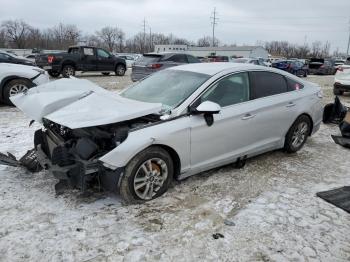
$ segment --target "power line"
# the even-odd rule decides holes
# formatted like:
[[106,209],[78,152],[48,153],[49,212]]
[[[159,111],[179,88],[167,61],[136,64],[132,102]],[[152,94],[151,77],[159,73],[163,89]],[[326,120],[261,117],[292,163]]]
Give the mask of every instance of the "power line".
[[214,7],[213,16],[209,17],[212,19],[211,25],[212,23],[212,45],[214,48],[215,44],[215,27],[217,24],[217,22],[216,22],[218,19],[216,15],[217,15],[216,8],[217,7]]

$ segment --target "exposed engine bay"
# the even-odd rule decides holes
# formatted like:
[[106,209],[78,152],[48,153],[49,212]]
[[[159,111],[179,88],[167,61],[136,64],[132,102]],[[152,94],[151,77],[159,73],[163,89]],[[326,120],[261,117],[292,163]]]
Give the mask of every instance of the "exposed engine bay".
[[89,183],[94,182],[108,190],[113,190],[118,180],[121,170],[110,170],[101,163],[98,158],[109,152],[122,143],[128,136],[129,132],[152,124],[160,121],[159,115],[152,114],[135,119],[117,123],[99,126],[71,129],[58,124],[46,119],[42,120],[44,128],[36,131],[34,137],[34,143],[40,165],[44,168],[52,172],[54,176],[60,180],[66,180],[70,186],[79,188],[84,191]]

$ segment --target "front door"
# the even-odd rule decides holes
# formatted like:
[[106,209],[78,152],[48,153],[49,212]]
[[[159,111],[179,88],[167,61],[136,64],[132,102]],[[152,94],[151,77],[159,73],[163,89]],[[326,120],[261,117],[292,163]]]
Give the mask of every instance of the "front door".
[[102,49],[97,49],[98,70],[99,71],[114,71],[114,61],[113,56],[106,51]]
[[220,113],[214,115],[214,121],[212,125],[208,126],[203,115],[191,115],[191,168],[194,173],[202,171],[227,163],[233,162],[239,157],[243,157],[246,151],[255,141],[254,135],[257,131],[254,125],[255,117],[252,113],[254,110],[254,101],[249,101],[250,93],[250,86],[248,72],[243,72],[230,75],[223,78],[218,81],[203,94],[194,104],[197,105],[204,101],[211,101],[220,105],[221,109]]

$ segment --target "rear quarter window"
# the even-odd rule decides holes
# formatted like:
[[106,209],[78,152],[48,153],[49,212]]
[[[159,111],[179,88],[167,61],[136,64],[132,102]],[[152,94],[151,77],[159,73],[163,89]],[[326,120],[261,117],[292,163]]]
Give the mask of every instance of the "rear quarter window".
[[305,87],[302,84],[296,81],[289,78],[286,78],[288,87],[288,91],[293,91],[302,89]]

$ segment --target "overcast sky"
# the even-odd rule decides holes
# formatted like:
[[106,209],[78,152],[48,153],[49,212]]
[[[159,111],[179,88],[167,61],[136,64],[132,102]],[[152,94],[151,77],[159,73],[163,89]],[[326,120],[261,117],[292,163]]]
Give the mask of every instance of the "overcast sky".
[[218,24],[216,28],[216,37],[224,44],[255,44],[257,40],[267,41],[274,40],[287,40],[294,43],[302,44],[306,40],[309,44],[316,40],[330,41],[332,50],[346,51],[349,34],[350,0],[295,0],[291,1],[275,0],[245,0],[241,1],[227,0],[127,0],[61,0],[57,1],[39,0],[0,0],[0,20],[19,18],[34,26],[41,28],[51,27],[61,22],[64,23],[75,24],[84,32],[92,33],[106,25],[117,26],[123,29],[127,38],[143,30],[142,24],[145,17],[147,25],[147,33],[150,26],[153,32],[159,32],[167,34],[172,33],[179,37],[195,40],[205,35],[211,35],[212,31],[210,17],[215,6],[218,13]]

